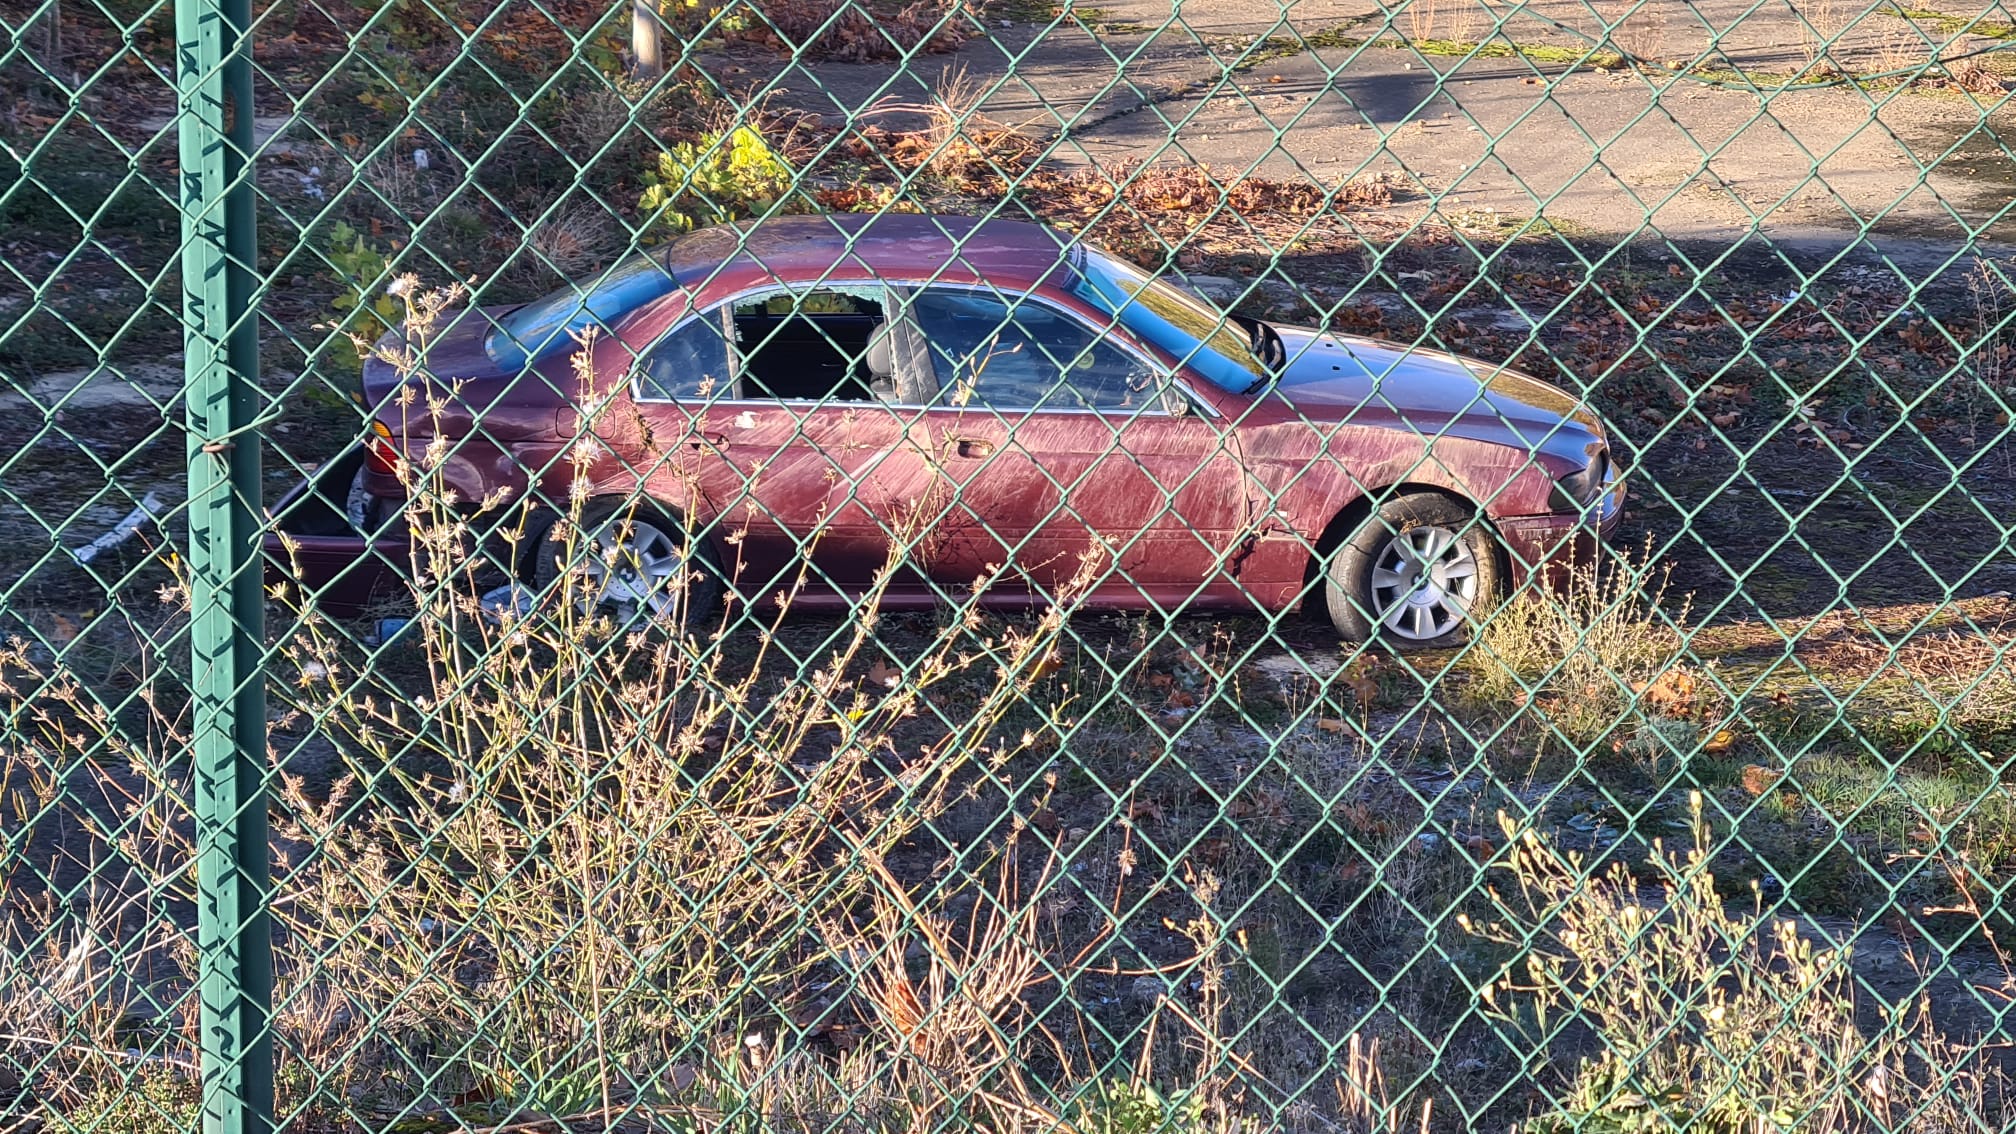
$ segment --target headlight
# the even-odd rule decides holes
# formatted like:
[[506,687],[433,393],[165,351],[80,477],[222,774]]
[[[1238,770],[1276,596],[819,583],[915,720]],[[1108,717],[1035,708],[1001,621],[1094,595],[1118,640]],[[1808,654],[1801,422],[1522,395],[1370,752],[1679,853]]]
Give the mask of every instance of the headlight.
[[1555,512],[1584,513],[1599,500],[1614,480],[1616,471],[1609,458],[1606,448],[1598,446],[1593,451],[1585,468],[1558,479],[1553,486],[1550,495],[1550,506]]

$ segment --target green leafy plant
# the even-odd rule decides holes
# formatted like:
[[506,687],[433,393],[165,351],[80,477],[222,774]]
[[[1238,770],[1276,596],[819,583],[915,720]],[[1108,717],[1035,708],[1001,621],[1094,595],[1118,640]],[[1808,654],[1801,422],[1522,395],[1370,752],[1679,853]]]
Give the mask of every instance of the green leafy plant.
[[791,190],[795,179],[792,169],[753,128],[740,125],[725,134],[711,132],[697,141],[680,143],[658,157],[655,170],[647,170],[638,208],[649,216],[649,233],[676,233],[766,213]]
[[1166,1096],[1152,1086],[1122,1079],[1094,1086],[1078,1103],[1078,1113],[1070,1126],[1082,1134],[1197,1134],[1204,1129],[1205,1105],[1202,1091],[1192,1092],[1180,1100]]
[[[375,294],[389,271],[389,258],[350,225],[339,221],[330,228],[326,259],[343,289],[330,304],[337,316],[331,322],[340,335],[331,341],[342,343],[359,339],[372,343],[394,326],[400,316],[399,304],[389,292]],[[324,357],[345,373],[354,375],[362,369],[358,354],[346,349],[327,350]]]

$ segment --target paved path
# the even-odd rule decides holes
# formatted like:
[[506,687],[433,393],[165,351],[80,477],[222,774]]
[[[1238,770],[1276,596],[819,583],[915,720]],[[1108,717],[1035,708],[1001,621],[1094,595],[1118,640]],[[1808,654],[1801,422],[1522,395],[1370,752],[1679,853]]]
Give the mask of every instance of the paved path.
[[[839,117],[877,102],[925,102],[943,72],[962,67],[991,91],[984,110],[1053,140],[1052,161],[1195,160],[1221,170],[1323,180],[1387,171],[1402,187],[1395,209],[1489,229],[1492,217],[1542,216],[1572,234],[1731,242],[1754,232],[1804,247],[1844,246],[1868,224],[1878,247],[1954,248],[1980,228],[1988,238],[2016,238],[2016,225],[1998,221],[2016,182],[2002,139],[2016,140],[2004,96],[1924,89],[1866,92],[1850,87],[1753,93],[1674,74],[1673,65],[1789,77],[1822,56],[1807,20],[1840,37],[1823,58],[1859,74],[1923,62],[1936,46],[1951,54],[2002,44],[1850,3],[1802,3],[1803,20],[1785,0],[1647,0],[1611,42],[1655,62],[1646,69],[1574,70],[1557,57],[1427,55],[1396,43],[1419,36],[1519,44],[1542,52],[1585,49],[1602,38],[1595,11],[1621,12],[1629,1],[1538,0],[1523,5],[1421,0],[1389,17],[1371,0],[1117,0],[1043,24],[1012,20],[950,55],[921,57],[915,65],[810,63],[790,68],[745,58],[753,79],[783,88],[777,100]],[[1991,67],[2016,73],[2016,54],[1979,55]],[[1721,29],[1720,57],[1710,56],[1710,28]],[[1983,18],[2016,23],[1998,3]],[[1956,14],[1982,15],[1979,0]],[[1289,47],[1297,35],[1317,46]]]

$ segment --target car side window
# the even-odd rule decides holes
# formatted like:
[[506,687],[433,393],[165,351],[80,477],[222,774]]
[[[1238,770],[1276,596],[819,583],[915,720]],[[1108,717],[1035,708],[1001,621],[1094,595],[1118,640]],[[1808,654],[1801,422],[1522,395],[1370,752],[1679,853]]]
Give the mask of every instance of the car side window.
[[722,309],[717,307],[674,328],[646,350],[638,370],[641,393],[645,398],[671,400],[730,396],[729,354]]
[[1154,367],[1099,337],[1095,330],[1065,312],[1035,300],[1017,300],[959,289],[926,287],[911,301],[916,325],[928,347],[938,385],[937,404],[983,406],[995,409],[1084,409],[1130,411],[1152,403],[1162,382]]

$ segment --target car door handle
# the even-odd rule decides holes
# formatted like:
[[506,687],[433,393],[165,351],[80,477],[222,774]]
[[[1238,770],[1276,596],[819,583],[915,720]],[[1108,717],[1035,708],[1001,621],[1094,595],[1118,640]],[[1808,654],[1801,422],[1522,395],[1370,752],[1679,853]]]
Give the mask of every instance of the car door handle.
[[711,448],[718,449],[726,443],[726,434],[712,433],[690,435],[687,443],[689,447],[696,451],[705,451]]
[[958,457],[965,459],[980,459],[992,455],[995,445],[990,441],[964,438],[950,438],[947,447],[955,449]]

